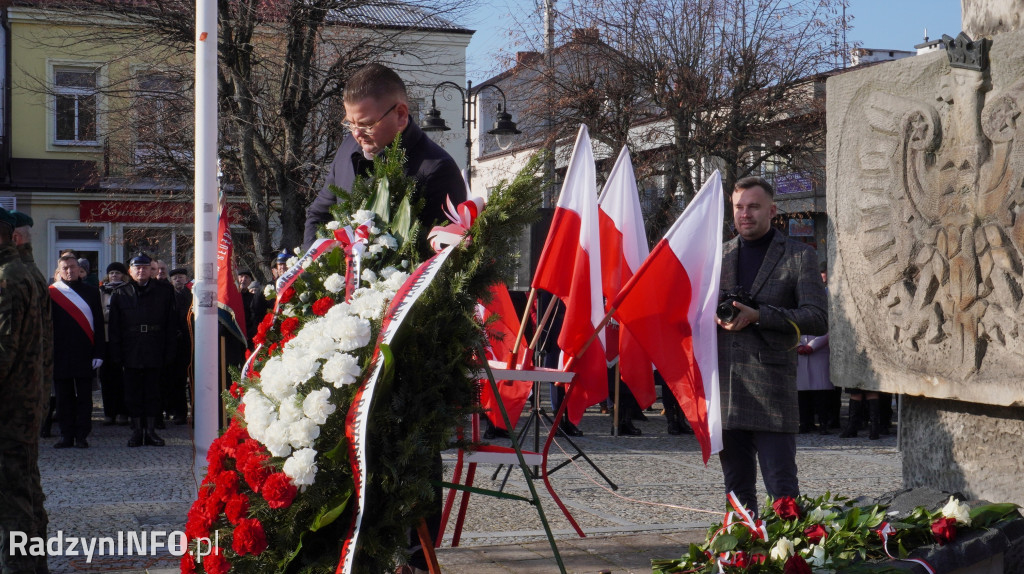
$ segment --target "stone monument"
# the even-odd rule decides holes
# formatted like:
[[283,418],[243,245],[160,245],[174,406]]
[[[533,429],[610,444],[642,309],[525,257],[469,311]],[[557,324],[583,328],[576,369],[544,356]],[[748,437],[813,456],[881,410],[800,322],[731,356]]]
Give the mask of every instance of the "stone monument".
[[944,50],[848,72],[828,79],[827,137],[830,288],[830,335],[833,381],[836,385],[903,394],[901,425],[905,486],[929,486],[978,498],[1024,504],[1024,170],[1024,33],[1021,28],[1021,0],[963,0],[964,32],[943,38]]

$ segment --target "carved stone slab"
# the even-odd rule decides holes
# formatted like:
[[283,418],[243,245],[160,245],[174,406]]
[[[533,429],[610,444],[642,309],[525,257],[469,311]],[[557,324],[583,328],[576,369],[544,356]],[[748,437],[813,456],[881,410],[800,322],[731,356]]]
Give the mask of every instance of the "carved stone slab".
[[1021,30],[1024,23],[1024,0],[962,0],[962,15],[963,31],[973,38],[987,37],[992,39],[996,34]]
[[[838,385],[998,405],[1024,405],[1024,116],[1024,31],[996,35],[987,51],[987,67],[980,70],[958,65],[979,55],[959,52],[950,65],[950,53],[937,52],[845,73],[828,80],[827,135],[831,342],[833,382]],[[960,36],[961,49],[970,41]]]

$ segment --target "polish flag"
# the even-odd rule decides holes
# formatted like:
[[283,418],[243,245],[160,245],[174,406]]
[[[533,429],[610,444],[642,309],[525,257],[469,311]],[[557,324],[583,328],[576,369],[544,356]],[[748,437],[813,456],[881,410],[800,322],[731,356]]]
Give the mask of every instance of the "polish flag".
[[616,317],[632,334],[649,355],[677,399],[691,425],[700,444],[705,465],[711,455],[722,450],[722,439],[715,312],[718,302],[721,264],[724,200],[720,174],[716,171],[707,182],[613,302]]
[[576,373],[572,383],[575,387],[568,395],[567,411],[570,422],[579,423],[586,408],[607,398],[607,369],[605,361],[603,335],[599,334],[581,355],[580,352],[604,317],[601,287],[601,264],[595,164],[587,127],[581,125],[547,237],[531,287],[545,290],[560,298],[566,308],[558,343],[566,361],[572,360],[572,371]]
[[[628,150],[624,145],[599,199],[599,211],[603,288],[604,297],[610,304],[647,257],[649,252],[635,178]],[[608,355],[610,359],[619,358],[621,380],[629,387],[641,408],[648,408],[656,398],[652,362],[631,333],[626,329],[620,328],[617,345],[613,347],[612,336],[608,337]]]
[[[478,312],[485,325],[489,345],[487,351],[489,360],[509,362],[520,326],[510,295],[505,284],[496,284],[490,287],[490,302],[478,302]],[[515,427],[525,404],[532,391],[532,383],[527,381],[513,381],[497,380],[498,393],[509,417],[511,427]],[[495,427],[505,429],[505,425],[489,381],[484,379],[482,383],[480,404]],[[515,360],[511,366],[515,368],[529,369],[533,367],[532,354],[524,337],[520,341],[519,349]]]

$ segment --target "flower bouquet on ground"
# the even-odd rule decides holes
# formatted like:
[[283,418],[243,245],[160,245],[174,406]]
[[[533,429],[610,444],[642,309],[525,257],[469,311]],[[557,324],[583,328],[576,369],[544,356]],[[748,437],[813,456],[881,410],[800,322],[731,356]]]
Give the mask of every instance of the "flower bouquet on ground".
[[799,574],[834,572],[882,572],[877,564],[895,560],[906,560],[927,565],[922,559],[910,557],[910,551],[932,543],[944,545],[954,540],[959,531],[986,529],[1004,520],[1019,518],[1016,504],[988,504],[971,507],[953,497],[940,509],[931,511],[919,506],[904,515],[877,504],[865,506],[851,499],[827,493],[820,497],[783,497],[776,500],[768,499],[762,520],[755,519],[730,496],[735,510],[726,514],[723,523],[712,527],[704,544],[693,544],[682,558],[652,560],[653,574],[744,572]]
[[405,287],[410,275],[431,252],[415,217],[421,206],[414,198],[415,182],[404,174],[404,154],[397,142],[375,160],[373,176],[356,180],[352,190],[337,190],[341,201],[322,233],[331,240],[289,264],[293,282],[276,294],[275,312],[267,315],[258,328],[257,349],[224,399],[231,417],[227,430],[210,446],[207,474],[187,518],[186,532],[192,551],[183,555],[182,572],[334,572],[357,506],[345,424],[354,396],[378,362],[383,361],[368,421],[366,501],[353,571],[375,573],[393,571],[407,545],[406,529],[430,513],[436,490],[438,453],[452,446],[456,430],[475,406],[476,349],[485,339],[484,327],[475,319],[474,308],[493,283],[508,282],[516,267],[517,242],[523,228],[536,218],[540,197],[539,160],[535,159],[512,181],[492,190],[487,207],[458,234],[461,240],[406,317],[390,345],[375,345],[390,301]]

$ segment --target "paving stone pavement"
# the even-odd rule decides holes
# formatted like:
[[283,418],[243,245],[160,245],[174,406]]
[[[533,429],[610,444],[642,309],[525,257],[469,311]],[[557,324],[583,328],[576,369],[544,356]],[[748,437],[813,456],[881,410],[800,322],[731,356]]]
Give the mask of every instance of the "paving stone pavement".
[[[613,491],[582,457],[551,475],[551,483],[587,536],[578,537],[538,480],[536,484],[567,572],[649,572],[651,558],[670,558],[681,554],[689,543],[703,541],[707,527],[720,520],[724,502],[721,469],[715,456],[704,466],[698,444],[692,436],[669,436],[657,402],[654,412],[647,412],[648,420],[635,423],[644,433],[638,437],[610,437],[610,417],[590,408],[580,426],[586,435],[573,440],[619,489]],[[52,449],[55,439],[41,439],[40,465],[50,523],[48,536],[117,537],[118,532],[182,531],[196,483],[191,471],[193,452],[189,426],[170,425],[161,434],[168,446],[127,448],[128,427],[102,426],[99,393],[94,394],[94,427],[89,449]],[[447,527],[445,545],[437,553],[443,572],[451,574],[538,573],[558,572],[536,511],[524,502],[471,495],[459,547],[451,548],[454,514]],[[883,436],[881,440],[839,439],[835,431],[832,435],[798,434],[798,462],[802,493],[816,495],[830,492],[854,496],[875,496],[901,488],[901,458],[894,436]],[[161,549],[155,556],[95,556],[89,563],[84,556],[59,556],[48,559],[52,573],[89,572],[175,572],[178,560]],[[492,482],[493,465],[480,465],[474,485],[485,488],[498,488],[503,474]],[[528,497],[530,493],[518,467],[510,476],[505,491]],[[576,452],[562,440],[551,450],[551,460],[564,459]],[[456,456],[452,451],[444,456],[449,475]]]

